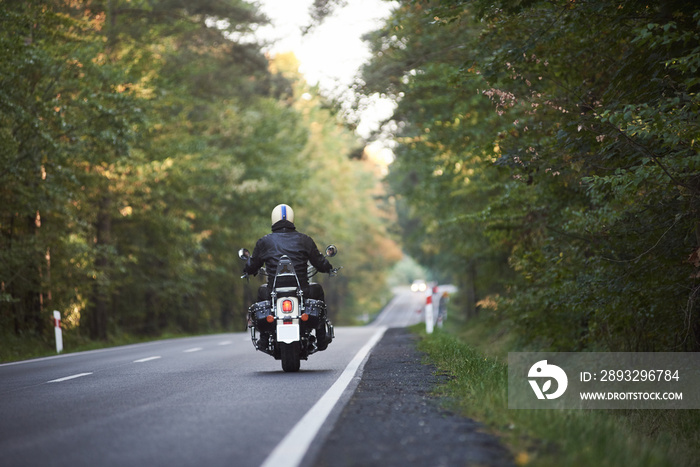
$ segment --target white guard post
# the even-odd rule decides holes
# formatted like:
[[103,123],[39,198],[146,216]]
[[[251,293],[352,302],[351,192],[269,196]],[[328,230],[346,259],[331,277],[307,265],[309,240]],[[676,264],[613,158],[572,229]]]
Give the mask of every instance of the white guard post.
[[425,316],[426,330],[427,334],[432,334],[434,326],[433,314],[432,293],[432,289],[427,287],[426,294]]
[[437,285],[434,289],[434,297],[436,297],[437,315],[437,328],[443,328],[446,311],[446,301],[447,293],[440,294]]
[[61,326],[61,319],[59,310],[53,312],[55,332],[56,348],[57,353],[61,353],[63,349],[62,331]]

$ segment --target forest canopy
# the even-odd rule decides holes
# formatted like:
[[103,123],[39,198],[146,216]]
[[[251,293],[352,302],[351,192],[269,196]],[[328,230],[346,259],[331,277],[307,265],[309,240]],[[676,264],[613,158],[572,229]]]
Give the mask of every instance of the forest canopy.
[[343,127],[316,90],[305,83],[293,56],[267,57],[251,32],[267,20],[252,3],[239,0],[148,1],[134,0],[39,0],[0,2],[0,300],[0,325],[3,335],[48,340],[53,309],[61,311],[65,328],[88,338],[102,340],[118,334],[157,335],[167,331],[190,333],[223,330],[244,330],[246,310],[258,283],[240,280],[242,265],[236,254],[239,247],[252,248],[257,238],[269,232],[270,211],[282,201],[295,207],[298,228],[314,238],[321,249],[334,242],[341,252],[334,262],[344,266],[343,275],[327,284],[333,319],[348,324],[365,312],[379,309],[386,293],[383,278],[388,267],[401,256],[398,248],[385,231],[391,215],[381,201],[378,169],[361,157],[363,142]]
[[397,109],[380,136],[396,141],[396,162],[391,166],[390,182],[396,197],[407,251],[424,264],[448,274],[459,283],[467,314],[484,313],[509,324],[524,346],[541,350],[696,351],[700,349],[700,179],[699,126],[700,8],[695,1],[522,0],[518,1],[451,0],[402,1],[381,29],[367,36],[374,53],[355,88],[365,96],[381,93],[397,100]]

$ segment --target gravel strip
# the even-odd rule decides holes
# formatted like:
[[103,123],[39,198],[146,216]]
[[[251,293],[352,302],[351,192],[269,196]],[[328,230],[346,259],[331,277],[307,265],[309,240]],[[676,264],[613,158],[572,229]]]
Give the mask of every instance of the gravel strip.
[[387,467],[424,466],[510,466],[514,464],[509,453],[494,436],[484,433],[478,423],[441,409],[437,398],[431,396],[431,392],[443,377],[435,376],[435,367],[421,363],[423,355],[416,348],[417,337],[401,327],[388,330],[371,354],[364,368],[361,380],[354,394],[342,411],[332,430],[327,436],[312,465],[316,467],[375,466]]

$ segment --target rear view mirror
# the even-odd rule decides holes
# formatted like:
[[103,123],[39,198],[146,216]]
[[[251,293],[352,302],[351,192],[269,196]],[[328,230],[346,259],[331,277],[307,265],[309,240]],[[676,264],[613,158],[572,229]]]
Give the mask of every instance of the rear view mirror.
[[248,260],[250,257],[250,253],[247,249],[243,248],[242,248],[238,251],[238,255],[240,259],[244,260]]
[[333,257],[337,254],[338,250],[336,246],[334,245],[328,245],[325,251],[325,255],[328,257]]

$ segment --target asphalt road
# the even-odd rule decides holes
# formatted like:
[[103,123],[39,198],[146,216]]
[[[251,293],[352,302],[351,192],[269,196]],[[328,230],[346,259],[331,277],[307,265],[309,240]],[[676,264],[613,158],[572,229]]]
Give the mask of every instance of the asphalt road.
[[336,338],[326,351],[311,356],[298,373],[284,373],[279,362],[253,348],[247,333],[228,334],[161,341],[0,365],[0,465],[5,466],[242,466],[287,466],[306,465],[314,458],[360,381],[367,354],[388,328],[401,328],[423,320],[424,295],[403,288],[370,326],[336,329]]
[[[434,367],[425,363],[425,356],[417,350],[417,336],[403,328],[424,321],[425,294],[413,293],[407,288],[397,288],[395,297],[375,321],[374,325],[388,328],[369,356],[363,368],[361,380],[340,412],[311,448],[302,465],[306,467],[455,467],[473,466],[510,467],[515,465],[510,453],[495,436],[491,435],[477,422],[446,410],[439,399],[432,395],[437,385],[446,382],[446,376],[439,375]],[[444,292],[454,293],[454,286],[438,287],[438,297]]]
[[326,351],[311,356],[299,373],[283,373],[279,362],[253,349],[247,334],[229,334],[164,341],[61,356],[0,366],[0,466],[259,466],[284,437],[335,382],[358,351],[377,332],[376,328],[337,328],[337,338]]
[[444,409],[439,399],[432,395],[436,385],[446,382],[446,377],[436,374],[436,369],[424,363],[424,355],[416,349],[417,336],[406,329],[395,327],[387,330],[367,360],[360,383],[334,424],[308,457],[304,467],[515,467],[509,452],[494,435],[490,435],[479,423]]
[[410,326],[418,323],[424,320],[424,312],[426,301],[426,297],[424,293],[416,292],[411,292],[409,286],[404,287],[396,287],[394,290],[394,297],[387,305],[372,323],[371,326],[402,327]]

